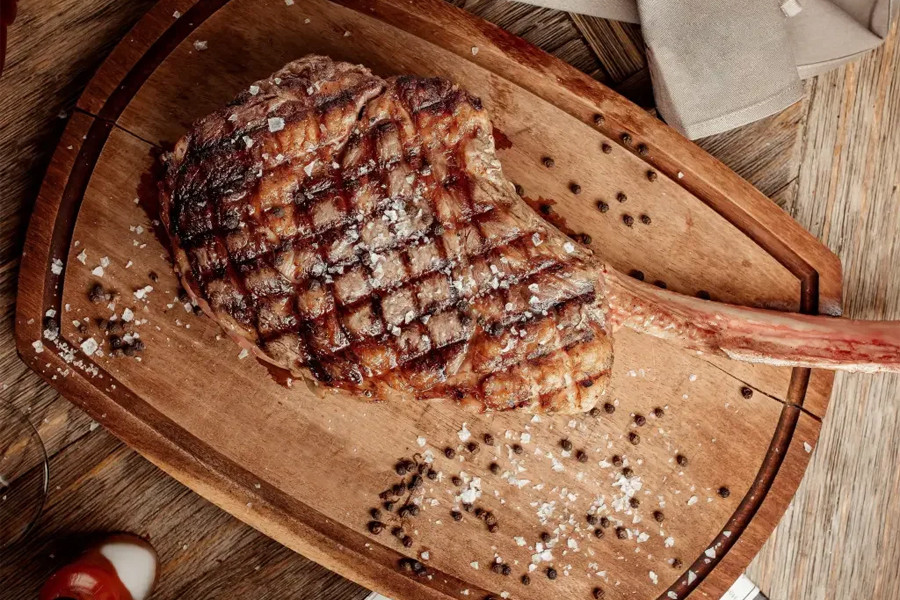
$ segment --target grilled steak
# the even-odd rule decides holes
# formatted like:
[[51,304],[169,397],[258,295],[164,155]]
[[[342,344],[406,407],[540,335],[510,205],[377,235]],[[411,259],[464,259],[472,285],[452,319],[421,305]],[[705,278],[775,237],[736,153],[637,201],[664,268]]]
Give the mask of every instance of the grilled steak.
[[546,223],[519,200],[495,156],[491,124],[479,101],[446,80],[411,77],[380,79],[365,69],[316,56],[296,61],[241,94],[232,105],[199,121],[168,157],[162,191],[162,217],[173,242],[176,266],[186,287],[204,309],[260,357],[294,373],[374,398],[402,395],[419,398],[445,397],[489,409],[524,409],[575,412],[589,409],[606,388],[612,357],[598,267],[585,251]]
[[198,121],[166,158],[161,191],[161,216],[172,241],[176,269],[190,295],[239,342],[259,357],[310,381],[370,397],[447,398],[487,410],[579,412],[590,409],[607,388],[612,360],[610,326],[622,324],[694,348],[749,360],[860,369],[900,368],[900,339],[895,324],[863,324],[837,319],[791,316],[686,298],[621,277],[532,212],[503,177],[494,149],[491,124],[479,100],[446,80],[405,76],[383,79],[363,68],[312,55],[292,63],[240,94],[232,104]]

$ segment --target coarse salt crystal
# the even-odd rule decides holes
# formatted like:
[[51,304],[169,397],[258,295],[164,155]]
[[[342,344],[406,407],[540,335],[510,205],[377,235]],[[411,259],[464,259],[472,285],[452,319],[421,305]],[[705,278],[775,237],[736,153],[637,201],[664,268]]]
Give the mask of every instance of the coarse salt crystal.
[[196,40],[193,44],[194,48],[199,52],[200,51],[204,51],[208,49],[208,42],[205,40]]
[[715,558],[716,554],[716,550],[714,548],[710,547],[710,548],[706,549],[704,553],[707,557],[711,558]]
[[249,87],[249,93],[254,96],[258,94],[261,88],[257,85],[252,85],[250,86]]
[[467,423],[464,422],[461,428],[458,433],[458,438],[459,436],[460,441],[465,442],[469,440],[471,436],[470,432],[467,428]]
[[51,267],[51,271],[54,275],[58,275],[62,273],[63,267],[63,263],[60,259],[56,258],[52,262]]
[[693,571],[689,570],[688,572],[687,581],[688,585],[691,585],[696,579],[696,575]]
[[313,161],[306,165],[303,170],[307,176],[311,176],[313,170],[317,161],[313,159]]
[[515,538],[514,536],[514,540],[518,546],[526,546],[526,539],[520,536],[516,536]]
[[649,577],[652,582],[654,585],[658,584],[658,578],[657,574],[653,571],[649,571]]
[[812,447],[809,443],[804,441],[803,444],[804,449],[807,453],[811,453],[811,452],[813,448]]
[[530,443],[531,439],[531,434],[527,432],[525,432],[521,434],[520,439],[521,443],[526,444]]
[[575,245],[570,242],[567,242],[563,245],[564,251],[570,254],[575,252]]
[[86,261],[87,255],[85,250],[83,250],[76,256],[77,260],[83,264],[86,264]]
[[417,443],[419,447],[423,447],[425,446],[427,442],[426,438],[419,436],[417,439]]
[[695,374],[691,374],[689,377],[689,381],[693,382],[697,380],[697,375]]
[[245,134],[242,138],[242,139],[245,144],[246,148],[249,149],[254,145],[254,140],[250,137],[246,135]]
[[698,500],[697,496],[691,496],[687,502],[687,506],[690,506],[696,504]]
[[473,569],[477,570],[479,569],[479,565],[478,561],[474,561],[470,563],[470,565]]
[[293,6],[294,4],[294,0],[285,0],[285,5],[288,6]]
[[125,308],[123,311],[122,316],[122,320],[126,322],[129,322],[133,320],[134,316],[133,311],[129,308]]
[[671,537],[667,537],[664,541],[664,546],[667,548],[673,547],[675,544],[674,538],[670,536]]
[[426,561],[430,559],[430,553],[427,551],[423,551],[420,555],[421,559]]
[[177,19],[181,17],[182,15],[181,11],[175,10],[172,15],[173,18]]
[[110,261],[108,257],[102,257],[100,260],[100,266],[101,266],[105,268],[109,267]]
[[471,48],[471,52],[473,56],[474,56],[478,54],[479,49],[476,45]]
[[82,342],[80,346],[82,350],[87,356],[91,356],[98,350],[99,346],[97,342],[92,336]]
[[104,273],[104,270],[102,266],[97,266],[91,271],[92,275],[99,277],[103,277]]
[[283,118],[279,117],[272,117],[268,119],[268,127],[269,131],[273,133],[283,130],[285,126],[285,122]]
[[242,349],[238,356],[238,359],[245,359],[249,354],[248,350],[246,349]]
[[36,353],[42,353],[44,349],[43,344],[41,340],[37,340],[33,342],[32,341],[32,345],[35,350]]

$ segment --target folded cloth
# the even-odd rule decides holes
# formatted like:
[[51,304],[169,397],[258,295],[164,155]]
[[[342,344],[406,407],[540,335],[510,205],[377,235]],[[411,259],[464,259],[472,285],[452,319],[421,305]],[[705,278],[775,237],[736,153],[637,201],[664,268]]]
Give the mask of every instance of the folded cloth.
[[827,71],[880,45],[888,33],[892,19],[900,8],[900,0],[521,0],[536,5],[641,24],[657,108],[666,121],[692,140],[734,128],[778,112],[799,99],[802,94],[801,79]]

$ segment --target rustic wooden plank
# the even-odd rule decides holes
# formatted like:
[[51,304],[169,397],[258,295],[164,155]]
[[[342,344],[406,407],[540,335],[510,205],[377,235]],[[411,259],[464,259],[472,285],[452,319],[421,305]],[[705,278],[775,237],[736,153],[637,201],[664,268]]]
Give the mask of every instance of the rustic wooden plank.
[[646,67],[644,45],[639,26],[633,24],[573,13],[571,19],[597,57],[603,69],[615,85],[623,82]]
[[[810,469],[783,521],[748,571],[771,598],[894,598],[900,586],[900,545],[897,534],[900,523],[900,475],[895,462],[900,450],[900,377],[893,375],[837,375],[834,395]],[[850,317],[900,319],[900,182],[900,89],[896,75],[900,67],[900,43],[896,22],[886,43],[874,53],[811,82],[808,121],[803,147],[797,197],[790,212],[840,256],[844,264],[846,312]]]
[[161,559],[160,584],[153,597],[158,600],[175,600],[185,598],[222,599],[240,597],[265,599],[311,597],[324,600],[360,600],[368,591],[340,577],[261,534],[220,510],[162,472],[100,428],[59,451],[51,460],[52,490],[38,530],[26,542],[4,551],[4,559],[0,564],[0,579],[4,586],[4,598],[34,598],[48,575],[97,533],[125,530],[144,536],[153,543]]

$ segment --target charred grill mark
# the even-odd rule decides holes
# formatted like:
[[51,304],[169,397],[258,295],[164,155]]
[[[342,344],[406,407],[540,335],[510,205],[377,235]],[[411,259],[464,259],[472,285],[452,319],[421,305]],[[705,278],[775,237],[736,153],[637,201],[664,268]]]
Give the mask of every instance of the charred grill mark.
[[[378,395],[397,389],[422,398],[440,395],[490,408],[578,406],[591,384],[607,375],[609,359],[603,331],[591,315],[598,295],[586,266],[533,222],[514,211],[492,151],[491,128],[478,101],[446,80],[400,77],[384,83],[361,70],[305,58],[258,85],[257,95],[244,91],[236,103],[198,123],[169,162],[163,192],[174,243],[185,251],[194,280],[215,313],[231,317],[271,360],[296,372],[301,367],[323,383]],[[266,128],[266,117],[284,119],[279,129]]]

